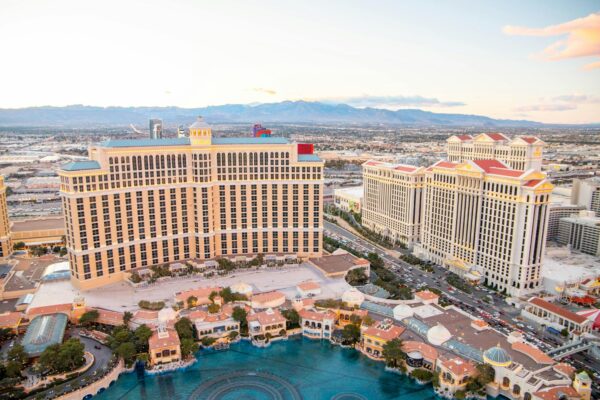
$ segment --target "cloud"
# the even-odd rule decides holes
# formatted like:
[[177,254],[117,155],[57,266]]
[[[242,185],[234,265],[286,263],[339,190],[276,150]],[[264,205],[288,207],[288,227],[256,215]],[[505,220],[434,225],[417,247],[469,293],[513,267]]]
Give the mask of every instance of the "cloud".
[[518,107],[513,110],[517,112],[554,111],[568,111],[578,109],[579,105],[596,104],[600,104],[600,97],[585,95],[574,94],[572,95],[566,95],[556,96],[548,100],[542,99],[542,103],[531,105]]
[[395,96],[377,96],[364,95],[359,96],[336,98],[320,99],[320,101],[335,103],[342,103],[357,107],[393,108],[412,107],[451,107],[464,106],[466,103],[455,101],[441,101],[436,98],[428,98],[420,96],[403,96],[399,95]]
[[[584,57],[600,57],[600,13],[593,13],[588,16],[572,20],[561,24],[548,26],[543,28],[533,28],[514,26],[504,26],[503,31],[506,35],[543,37],[561,36],[562,38],[552,43],[539,53],[538,57],[544,60],[552,61]],[[584,69],[588,70],[600,68],[600,61],[584,65]]]
[[576,105],[568,104],[540,104],[536,105],[533,105],[518,107],[513,110],[520,112],[548,111],[566,111],[578,109]]
[[265,94],[270,95],[275,95],[278,93],[274,90],[265,88],[253,88],[252,90],[256,92]]

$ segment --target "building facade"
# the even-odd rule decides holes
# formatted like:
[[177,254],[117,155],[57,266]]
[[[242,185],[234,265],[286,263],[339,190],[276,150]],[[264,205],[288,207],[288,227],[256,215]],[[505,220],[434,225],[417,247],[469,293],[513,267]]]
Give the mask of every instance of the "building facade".
[[153,139],[161,139],[163,135],[163,123],[161,119],[150,119],[149,122],[149,126],[150,138]]
[[573,185],[571,199],[573,203],[584,207],[588,210],[595,212],[596,215],[600,215],[600,177],[594,177],[586,180],[576,179],[573,180]]
[[421,205],[424,174],[424,168],[405,165],[397,165],[375,161],[369,161],[363,164],[363,177],[364,195],[362,209],[362,222],[364,226],[392,240],[400,242],[411,247],[419,238],[421,221]]
[[67,242],[73,282],[79,288],[86,289],[122,280],[132,270],[162,263],[192,259],[204,260],[222,256],[277,253],[292,254],[302,258],[321,256],[323,226],[322,220],[323,163],[315,154],[302,154],[297,145],[277,137],[212,138],[211,128],[200,119],[190,127],[190,138],[143,140],[110,140],[89,149],[89,160],[66,164],[60,169],[62,203],[66,222]]
[[557,239],[558,243],[562,245],[568,245],[573,250],[596,256],[600,256],[600,218],[596,217],[593,211],[580,211],[579,215],[574,215],[560,220],[559,225]]
[[361,207],[363,200],[364,192],[362,186],[358,187],[340,188],[334,190],[334,204],[340,209],[347,212],[353,212],[359,214],[361,213]]
[[8,214],[8,210],[6,198],[6,187],[4,184],[4,177],[0,175],[0,258],[8,257],[12,252],[12,244],[10,232],[10,226]]
[[577,214],[585,208],[578,205],[553,203],[549,205],[549,206],[547,237],[547,241],[555,241],[558,239],[559,227],[560,220],[564,218],[570,217]]
[[541,170],[542,165],[543,149],[545,143],[536,137],[526,136],[518,136],[512,139],[501,133],[483,133],[476,136],[466,135],[453,135],[447,141],[447,149],[448,161],[455,162],[462,162],[470,160],[484,160],[495,159],[506,163],[510,168],[520,170],[531,170],[529,169]]
[[553,187],[542,172],[513,170],[498,160],[477,160],[461,163],[441,161],[426,170],[423,193],[423,217],[421,240],[415,254],[445,266],[461,276],[469,274],[479,276],[487,283],[507,292],[512,295],[517,295],[538,289],[541,282],[540,270],[545,246],[549,197]]

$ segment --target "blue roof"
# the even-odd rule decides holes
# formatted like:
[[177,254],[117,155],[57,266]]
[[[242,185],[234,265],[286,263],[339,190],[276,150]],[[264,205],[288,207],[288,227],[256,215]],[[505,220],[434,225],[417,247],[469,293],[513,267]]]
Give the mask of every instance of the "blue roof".
[[100,164],[96,161],[90,160],[86,160],[88,161],[77,161],[65,164],[61,166],[61,169],[65,171],[80,171],[85,170],[100,169]]
[[113,139],[106,141],[101,144],[102,147],[109,147],[113,148],[126,147],[150,147],[157,146],[155,147],[167,146],[190,145],[190,139],[186,137],[182,138],[171,138],[149,139]]
[[57,314],[42,315],[34,318],[29,325],[22,341],[25,351],[31,358],[39,355],[50,345],[63,343],[62,342],[67,324],[67,315],[61,313]]
[[298,161],[303,162],[320,162],[321,160],[317,155],[313,154],[302,154],[298,155]]
[[286,138],[280,137],[224,137],[218,138],[212,137],[212,144],[224,145],[247,144],[249,145],[254,144],[288,144],[289,142]]

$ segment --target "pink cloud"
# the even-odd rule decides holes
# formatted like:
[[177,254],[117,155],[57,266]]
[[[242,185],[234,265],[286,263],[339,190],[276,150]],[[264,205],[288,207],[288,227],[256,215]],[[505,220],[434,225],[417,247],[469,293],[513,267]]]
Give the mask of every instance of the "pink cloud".
[[[600,57],[600,13],[594,13],[587,16],[563,23],[542,28],[533,28],[513,26],[504,26],[503,31],[507,35],[546,37],[557,36],[563,37],[548,46],[538,55],[542,59],[551,61],[583,57]],[[600,61],[584,65],[584,69],[588,70],[600,68]]]

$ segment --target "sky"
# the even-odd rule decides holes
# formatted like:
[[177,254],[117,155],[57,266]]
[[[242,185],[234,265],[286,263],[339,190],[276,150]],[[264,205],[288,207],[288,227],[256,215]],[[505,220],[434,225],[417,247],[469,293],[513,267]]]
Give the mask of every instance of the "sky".
[[551,123],[600,123],[600,2],[571,0],[517,0],[489,1],[462,0],[360,1],[300,1],[60,0],[1,0],[0,5],[0,108],[79,104],[102,106],[169,106],[196,107],[233,103],[266,103],[287,100],[303,100],[350,104],[358,107],[417,108],[435,112],[478,114],[497,118],[526,119]]

